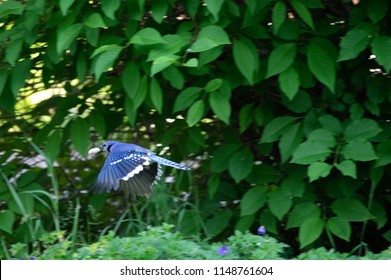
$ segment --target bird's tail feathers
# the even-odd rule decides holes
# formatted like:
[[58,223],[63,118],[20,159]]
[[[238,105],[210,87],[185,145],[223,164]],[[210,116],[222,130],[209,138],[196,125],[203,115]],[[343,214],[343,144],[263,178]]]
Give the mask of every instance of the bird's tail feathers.
[[160,164],[168,166],[179,169],[186,170],[190,170],[190,168],[184,165],[182,165],[172,161],[166,159],[158,156],[156,155],[150,155],[149,158],[154,161]]

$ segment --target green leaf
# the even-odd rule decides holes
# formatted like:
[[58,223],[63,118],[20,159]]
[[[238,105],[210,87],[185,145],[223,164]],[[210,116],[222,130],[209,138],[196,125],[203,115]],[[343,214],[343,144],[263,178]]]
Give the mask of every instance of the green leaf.
[[218,21],[219,17],[219,13],[224,2],[224,0],[204,0],[204,2],[206,5],[206,7],[211,14],[213,15],[215,22]]
[[259,165],[254,165],[252,166],[252,170],[250,175],[246,177],[246,181],[247,181],[252,184],[264,185],[269,184],[274,184],[279,181],[281,180],[282,174],[280,170],[268,164],[264,163]]
[[376,56],[375,60],[382,66],[384,67],[387,73],[390,73],[391,67],[391,37],[376,35],[371,45],[373,54]]
[[375,136],[382,131],[377,122],[371,119],[363,118],[364,119],[355,120],[350,123],[346,128],[344,134],[345,140],[348,141],[360,139],[364,139],[367,140]]
[[384,174],[384,168],[382,167],[372,167],[371,165],[369,172],[369,178],[372,184],[372,185],[376,187],[379,183],[382,178],[383,180]]
[[327,115],[327,114],[322,116],[318,119],[323,128],[330,131],[331,132],[335,135],[339,135],[341,134],[343,130],[341,122],[338,119],[331,115]]
[[23,59],[25,60],[19,61],[17,62],[15,66],[11,71],[11,91],[15,100],[18,95],[21,88],[24,87],[26,81],[30,73],[31,63],[32,62],[28,59]]
[[336,70],[336,66],[334,61],[330,54],[323,49],[317,45],[312,42],[308,47],[307,53],[308,65],[310,70],[319,81],[328,87],[331,92],[335,93]]
[[214,48],[218,46],[220,46],[212,40],[207,38],[199,38],[194,42],[189,50],[192,52],[203,52]]
[[99,13],[93,13],[83,22],[85,26],[92,28],[105,28],[107,27],[102,17]]
[[163,44],[167,42],[165,41],[157,30],[153,28],[148,27],[143,29],[142,29],[135,34],[131,39],[130,42],[131,44],[142,45],[148,45]]
[[342,198],[335,200],[331,205],[331,210],[338,216],[348,221],[353,222],[360,222],[368,220],[374,218],[373,216],[363,204],[359,201],[353,198]]
[[119,46],[115,44],[110,44],[106,45],[103,45],[94,50],[95,51],[91,54],[90,58],[93,58],[100,54],[109,50],[118,48]]
[[301,2],[294,0],[290,0],[291,5],[305,23],[313,30],[315,30],[314,23],[313,25],[313,20],[311,14],[305,5],[304,6]]
[[376,149],[378,157],[379,157],[376,162],[376,167],[384,166],[390,164],[391,162],[391,140],[385,140],[383,141],[377,145]]
[[222,79],[212,79],[214,80],[210,80],[205,87],[205,92],[209,93],[217,91],[223,84],[224,80]]
[[110,67],[112,67],[115,61],[118,57],[122,50],[122,47],[117,45],[110,45],[111,47],[105,51],[101,53],[95,58],[93,66],[93,71],[95,75],[96,80],[99,81],[100,77],[101,77],[102,73],[106,72]]
[[209,101],[212,111],[216,114],[218,118],[227,124],[231,123],[230,122],[231,108],[230,99],[230,95],[228,95],[223,91],[215,91],[217,92],[212,92],[209,96]]
[[189,127],[191,127],[198,123],[201,119],[204,114],[205,110],[205,105],[203,100],[198,100],[189,108],[186,119],[187,122]]
[[245,178],[251,173],[253,166],[254,162],[254,158],[252,153],[251,152],[247,147],[243,149],[236,152],[230,157],[229,162],[229,172],[231,176],[237,183],[244,179]]
[[331,153],[331,151],[327,146],[320,142],[308,141],[301,143],[296,149],[293,154],[292,158],[291,163],[304,164],[311,164],[318,161],[324,161]]
[[201,0],[185,0],[185,3],[187,11],[192,18],[195,18],[196,15],[200,6],[201,6]]
[[80,82],[81,83],[82,83],[86,80],[87,72],[87,58],[86,53],[82,52],[80,52],[77,57],[76,66],[76,70],[77,76]]
[[12,66],[15,66],[16,61],[19,59],[20,54],[23,44],[24,40],[23,36],[22,38],[12,40],[7,47],[5,51],[6,54],[4,59]]
[[284,188],[278,188],[267,194],[268,198],[267,202],[270,210],[280,221],[284,216],[286,214],[287,214],[292,205],[292,200],[290,191]]
[[20,201],[16,201],[13,197],[12,199],[8,201],[8,207],[12,212],[23,215],[24,216],[28,216],[33,215],[34,211],[34,207],[35,203],[34,198],[31,194],[27,193],[20,193],[18,194]]
[[59,129],[55,129],[48,137],[45,147],[44,151],[47,158],[51,164],[53,164],[57,158],[58,155],[61,149],[61,141],[62,137],[61,136],[61,132]]
[[138,109],[134,110],[134,102],[127,96],[126,95],[124,104],[125,114],[126,114],[128,123],[132,126],[130,127],[135,127],[136,123],[137,115],[137,110]]
[[284,96],[282,100],[283,101],[283,105],[285,106],[291,111],[295,113],[304,113],[308,111],[313,108],[312,101],[313,100],[310,95],[306,91],[299,89],[295,95],[292,100],[290,100]]
[[87,41],[91,46],[96,47],[97,47],[100,39],[100,29],[96,29],[85,27],[85,33]]
[[221,45],[220,47],[216,47],[200,53],[199,58],[199,67],[201,67],[209,63],[214,61],[221,55],[223,51],[223,47]]
[[367,13],[368,11],[368,17],[373,21],[371,22],[376,23],[384,18],[385,15],[387,14],[389,6],[389,2],[388,1],[378,0],[372,0],[368,2]]
[[223,28],[217,25],[209,25],[203,28],[202,28],[197,38],[207,38],[211,40],[218,45],[232,44],[227,33]]
[[294,44],[282,44],[278,46],[271,52],[268,61],[266,78],[268,78],[274,75],[281,73],[293,64],[296,54],[296,45]]
[[341,151],[341,153],[344,157],[346,159],[351,159],[357,161],[369,161],[378,159],[378,158],[374,150],[372,143],[363,140],[357,139],[359,140],[353,140],[349,141],[346,145],[344,145]]
[[308,141],[312,141],[321,143],[330,148],[334,147],[336,144],[337,143],[335,138],[332,132],[326,129],[322,128],[318,129],[316,129],[311,132],[308,136]]
[[251,215],[257,212],[265,203],[266,199],[266,195],[265,195],[268,190],[268,188],[264,186],[255,186],[248,190],[243,196],[240,202],[241,216],[242,217],[247,215]]
[[387,92],[389,91],[389,87],[391,90],[391,84],[389,80],[389,79],[376,75],[367,80],[367,95],[370,101],[376,104],[382,103],[387,97]]
[[308,168],[308,173],[307,173],[310,182],[314,181],[320,178],[321,177],[327,177],[330,173],[333,166],[329,164],[322,162],[317,162],[310,164]]
[[[183,33],[179,34],[170,34],[162,36],[163,40],[167,43],[163,44],[158,44],[153,46],[150,50],[148,54],[148,58],[147,61],[152,61],[162,56],[169,56],[177,54],[184,50],[183,49],[183,48],[188,46],[189,42],[192,38],[186,33]],[[192,61],[196,58],[192,58],[188,61]]]
[[328,218],[326,226],[329,230],[335,235],[342,239],[343,239],[349,242],[350,240],[351,232],[351,228],[350,223],[346,220],[340,217],[333,217],[329,219]]
[[349,110],[350,115],[350,119],[355,120],[361,119],[363,116],[365,112],[365,110],[361,104],[357,103],[354,103],[350,105]]
[[270,143],[276,141],[280,136],[282,134],[291,126],[293,122],[297,120],[297,118],[288,116],[284,116],[282,117],[278,117],[269,122],[266,126],[264,130],[261,138],[260,143]]
[[305,220],[300,227],[299,231],[299,235],[300,249],[310,244],[319,238],[323,231],[324,227],[323,220],[319,218],[310,218],[306,220]]
[[219,173],[227,169],[229,164],[229,161],[230,157],[241,147],[237,144],[231,143],[223,145],[222,145],[217,148],[213,154],[211,161],[211,165],[210,169],[212,172]]
[[167,13],[169,6],[168,2],[164,0],[154,0],[156,1],[152,1],[152,17],[157,23],[161,24],[164,19],[164,17]]
[[165,69],[170,66],[174,64],[178,63],[178,61],[179,57],[175,55],[171,55],[169,56],[163,56],[159,57],[153,61],[151,68],[151,72],[150,75],[151,77]]
[[280,74],[278,79],[279,85],[279,86],[281,90],[289,100],[292,100],[298,92],[300,84],[299,78],[299,74],[298,73],[294,67],[289,67],[281,73]]
[[7,81],[8,76],[9,72],[4,70],[0,70],[0,98],[3,92],[4,87]]
[[184,86],[185,80],[184,81],[184,76],[181,71],[179,71],[177,67],[171,66],[162,71],[163,77],[168,81],[169,81],[171,86],[177,89],[182,90]]
[[369,45],[371,33],[367,30],[361,29],[353,29],[346,33],[346,34],[342,39],[340,43],[340,51],[338,61],[350,60],[355,58]]
[[255,0],[247,0],[243,1],[245,2],[248,8],[248,9],[251,14],[255,14],[256,13],[266,5],[269,4],[270,0],[263,1]]
[[115,13],[119,8],[121,4],[121,0],[103,0],[101,1],[102,9],[103,13],[109,18],[115,20]]
[[222,45],[229,44],[231,43],[227,34],[224,29],[223,30],[220,26],[212,25],[208,25],[202,29],[198,35],[196,40],[191,46],[188,51],[191,52],[203,52],[209,50],[213,48]]
[[15,216],[13,212],[9,210],[4,210],[0,212],[0,230],[7,232],[8,234],[12,234],[13,232],[12,228],[15,221]]
[[246,104],[246,105],[242,107],[239,113],[239,124],[240,134],[244,132],[249,126],[253,120],[253,104]]
[[255,215],[248,215],[246,216],[241,216],[235,225],[235,231],[239,231],[244,232],[249,231],[255,220]]
[[345,176],[349,176],[355,179],[357,178],[357,169],[356,164],[354,161],[348,160],[344,160],[334,166]]
[[259,58],[257,50],[255,46],[252,41],[244,38],[240,40],[236,40],[233,46],[233,57],[236,65],[241,73],[251,85],[255,83],[254,82],[255,76],[259,70]]
[[285,5],[281,0],[274,5],[272,12],[272,20],[273,26],[272,24],[274,34],[277,34],[280,28],[284,22],[286,18],[286,7]]
[[134,100],[140,84],[141,76],[140,71],[138,65],[135,63],[131,62],[126,65],[126,66],[121,76],[121,80],[123,88],[130,99]]
[[133,104],[133,111],[135,111],[136,113],[137,110],[141,105],[144,101],[148,93],[148,81],[147,76],[143,76],[140,81],[140,83],[136,94],[132,100]]
[[85,157],[87,156],[87,152],[89,145],[89,137],[90,139],[89,129],[88,125],[84,118],[78,118],[72,121],[70,128],[70,136],[73,143],[76,149],[81,155]]
[[150,84],[150,95],[152,103],[153,104],[155,109],[161,114],[162,113],[163,103],[163,93],[160,85],[158,81],[154,78],[152,78]]
[[208,187],[208,194],[210,199],[213,199],[214,196],[218,190],[220,186],[220,179],[221,175],[216,173],[214,173],[209,177],[207,185]]
[[106,121],[101,111],[97,109],[93,110],[92,110],[89,116],[89,121],[91,124],[99,134],[100,135],[103,137],[107,136],[106,135],[107,128],[106,127]]
[[9,1],[2,1],[0,7],[0,18],[4,18],[9,15],[13,14],[20,15],[23,13],[25,6],[21,2],[17,1],[13,1],[7,0]]
[[304,180],[298,177],[293,176],[289,176],[289,177],[284,178],[282,182],[281,183],[281,187],[290,191],[291,195],[294,197],[303,197],[306,187]]
[[69,9],[75,1],[76,0],[60,0],[59,3],[60,8],[63,16],[66,16]]
[[56,50],[58,55],[62,55],[63,52],[70,47],[71,44],[75,41],[77,37],[80,33],[83,27],[83,24],[79,23],[78,24],[74,24],[69,26],[65,28],[58,29],[57,32]]
[[288,229],[291,228],[300,227],[304,221],[305,221],[312,218],[320,218],[321,214],[320,208],[315,203],[309,202],[302,202],[297,204],[289,214],[289,215],[286,228]]
[[303,129],[301,123],[296,123],[291,126],[283,133],[279,142],[278,145],[280,151],[281,157],[281,162],[286,162],[292,155],[295,150],[302,141],[303,137]]
[[198,67],[199,65],[199,60],[196,58],[192,58],[190,59],[184,63],[183,62],[182,66],[187,67],[193,67],[191,68]]
[[198,87],[189,87],[182,91],[176,98],[173,107],[173,113],[183,110],[187,108],[191,105],[198,99],[200,98],[201,94],[202,88]]
[[232,216],[232,211],[228,209],[224,209],[226,210],[216,212],[213,216],[212,218],[206,220],[205,225],[207,233],[209,237],[217,235],[226,229]]
[[280,224],[276,217],[267,209],[264,210],[259,216],[259,225],[264,225],[267,230],[268,233],[278,234],[280,230],[280,228],[279,230]]

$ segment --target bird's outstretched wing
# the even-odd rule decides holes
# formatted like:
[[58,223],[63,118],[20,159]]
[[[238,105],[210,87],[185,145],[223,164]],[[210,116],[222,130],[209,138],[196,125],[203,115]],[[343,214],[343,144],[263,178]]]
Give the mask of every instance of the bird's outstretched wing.
[[126,196],[130,196],[134,199],[138,196],[142,196],[149,197],[152,192],[152,185],[156,183],[160,178],[162,174],[162,170],[160,164],[151,160],[149,157],[149,153],[130,151],[125,153],[123,152],[119,153],[111,152],[108,157],[95,183],[95,189],[99,191],[123,190]]

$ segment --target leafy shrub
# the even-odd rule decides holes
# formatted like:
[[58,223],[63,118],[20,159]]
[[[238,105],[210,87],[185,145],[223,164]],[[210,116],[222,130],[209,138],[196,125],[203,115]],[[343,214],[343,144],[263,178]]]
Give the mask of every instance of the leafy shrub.
[[[1,198],[0,227],[2,243],[35,242],[46,232],[66,230],[76,238],[94,241],[101,235],[102,228],[115,230],[125,235],[145,227],[144,219],[159,222],[168,218],[156,208],[137,217],[136,230],[116,221],[136,220],[123,202],[111,197],[107,205],[104,198],[91,197],[80,192],[89,186],[102,164],[102,160],[85,161],[90,144],[109,138],[136,143],[158,151],[165,147],[171,147],[169,156],[174,160],[188,159],[194,169],[192,175],[175,174],[175,183],[170,186],[172,198],[179,198],[182,192],[190,193],[190,202],[174,208],[177,227],[185,234],[220,239],[238,230],[243,232],[263,223],[270,233],[290,243],[297,251],[323,245],[348,252],[359,244],[366,243],[377,251],[385,250],[391,240],[389,187],[391,158],[390,99],[391,43],[389,1],[308,1],[298,0],[280,1],[236,0],[214,1],[131,0],[93,1],[8,1],[0,3],[0,38],[3,43],[0,47],[0,130]],[[31,163],[39,155],[43,161]]]
[[[254,235],[248,232],[242,233],[237,231],[223,243],[218,242],[214,243],[184,237],[181,233],[174,231],[172,225],[165,224],[160,227],[152,227],[144,231],[133,237],[123,237],[115,236],[113,232],[101,237],[99,241],[74,250],[72,246],[72,242],[65,240],[61,234],[51,234],[42,239],[43,245],[46,248],[42,254],[36,254],[32,257],[28,255],[21,255],[15,251],[14,256],[27,259],[72,259],[79,260],[83,259],[122,260],[149,260],[182,259],[201,259],[212,260],[216,259],[267,260],[289,259],[290,257],[286,250],[288,246],[271,237],[267,236]],[[299,255],[296,259],[321,259],[325,260],[330,259],[391,259],[391,247],[377,255],[369,252],[363,257],[359,257],[345,253],[340,253],[322,248],[313,249]]]

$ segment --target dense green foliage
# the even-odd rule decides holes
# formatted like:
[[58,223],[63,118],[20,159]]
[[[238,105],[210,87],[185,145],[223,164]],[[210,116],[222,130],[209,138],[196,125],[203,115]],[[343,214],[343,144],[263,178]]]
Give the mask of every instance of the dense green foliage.
[[[40,246],[39,238],[46,232],[65,230],[72,246],[93,242],[111,230],[120,235],[135,234],[149,225],[172,224],[186,236],[192,235],[221,240],[236,231],[252,231],[264,224],[270,235],[291,246],[295,252],[321,246],[347,252],[358,246],[377,252],[386,249],[391,239],[390,196],[391,131],[390,122],[391,78],[391,19],[389,0],[363,1],[273,0],[105,0],[97,1],[51,0],[9,1],[0,3],[0,201],[0,233],[3,252],[13,243],[24,242],[34,249]],[[130,206],[121,197],[86,194],[103,163],[103,157],[87,161],[87,149],[105,139],[132,142],[159,152],[176,161],[184,160],[193,169],[191,173],[179,172],[173,174],[174,183],[162,183],[149,201],[141,200]]]
[[[27,254],[23,244],[16,244],[12,246],[13,258],[27,259],[60,260],[83,260],[87,259],[116,260],[158,260],[175,259],[186,260],[190,259],[201,260],[222,260],[226,259],[235,260],[281,260],[291,257],[287,249],[288,245],[278,242],[274,237],[253,235],[248,232],[244,233],[237,231],[224,243],[212,243],[186,238],[181,233],[172,231],[170,225],[164,224],[160,227],[154,227],[142,232],[133,237],[116,237],[112,232],[100,238],[99,241],[72,251],[72,242],[64,239],[64,232],[52,233],[40,239],[44,248],[42,254]],[[296,259],[321,259],[325,260],[336,259],[384,259],[391,259],[391,247],[378,254],[367,252],[365,256],[359,257],[345,253],[337,253],[332,250],[327,250],[323,248],[313,249],[299,255]]]

